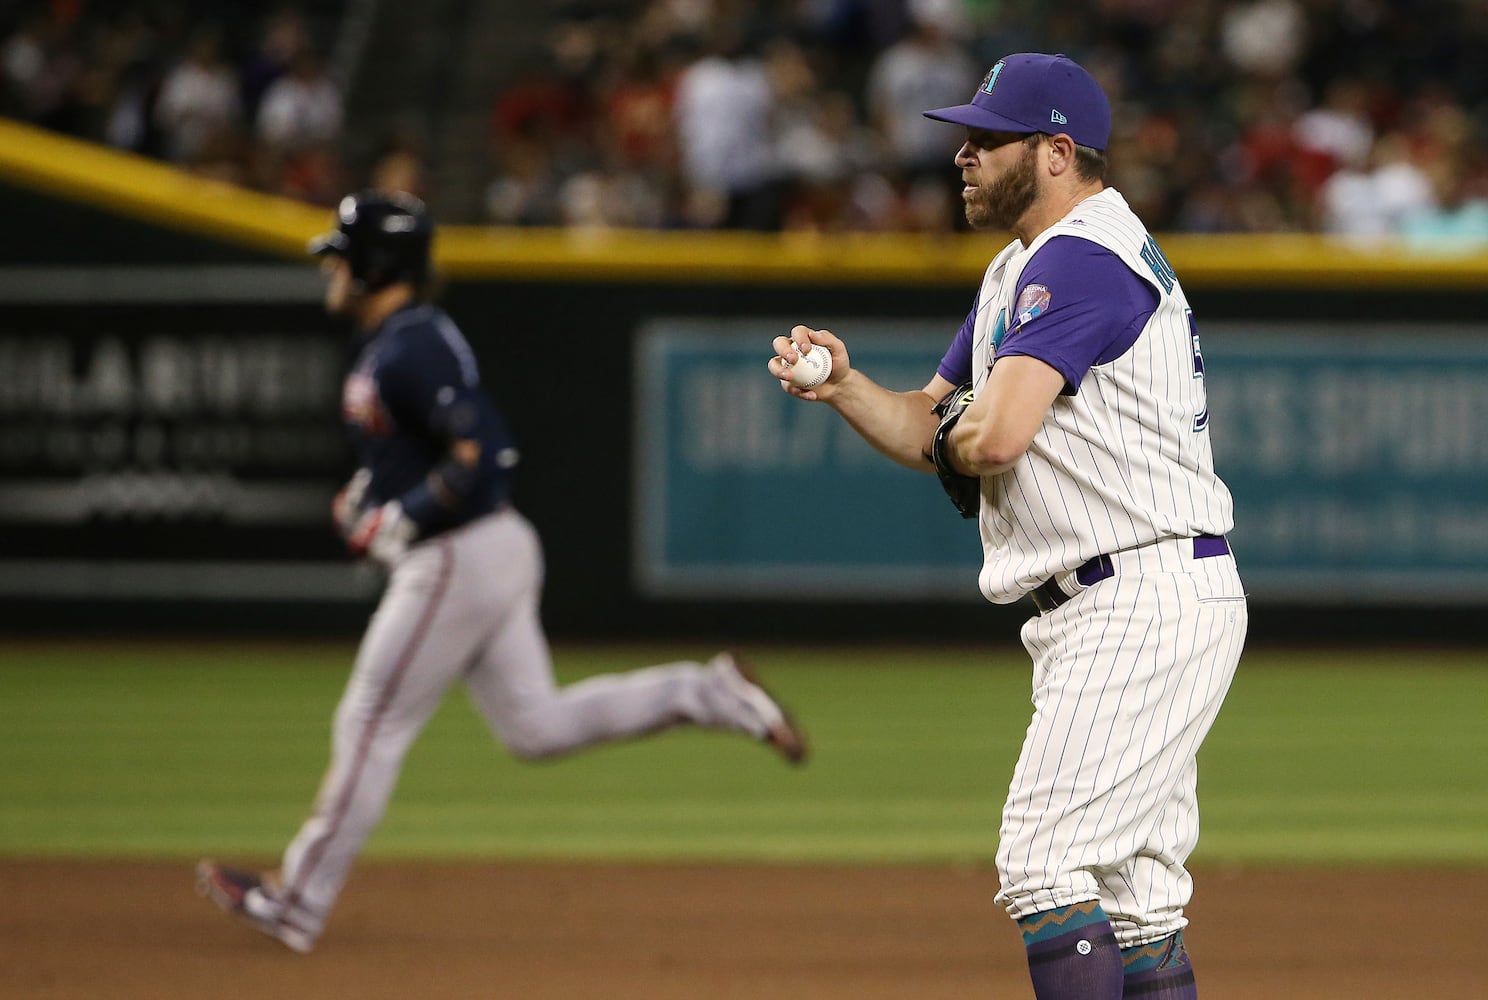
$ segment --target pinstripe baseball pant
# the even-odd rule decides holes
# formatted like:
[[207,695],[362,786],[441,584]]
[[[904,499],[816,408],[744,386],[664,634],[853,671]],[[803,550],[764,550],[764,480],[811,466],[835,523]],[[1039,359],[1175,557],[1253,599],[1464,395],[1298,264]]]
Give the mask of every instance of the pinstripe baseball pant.
[[996,861],[1002,884],[997,898],[1013,918],[1098,898],[1123,949],[1161,939],[1183,928],[1192,885],[1185,864],[1199,837],[1196,754],[1215,719],[1232,680],[1247,631],[1249,609],[1232,555],[1195,558],[1192,539],[1169,539],[1114,554],[1115,575],[1091,585],[1063,605],[1027,621],[1020,635],[1033,660],[1033,715],[1005,804]]

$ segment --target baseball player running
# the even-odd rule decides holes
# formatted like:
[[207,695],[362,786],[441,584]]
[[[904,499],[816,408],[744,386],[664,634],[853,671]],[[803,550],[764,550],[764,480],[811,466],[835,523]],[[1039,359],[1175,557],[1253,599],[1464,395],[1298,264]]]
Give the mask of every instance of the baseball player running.
[[[1175,1000],[1196,997],[1193,970],[1182,936],[1192,883],[1184,865],[1198,838],[1195,756],[1231,683],[1247,629],[1247,603],[1225,535],[1232,527],[1232,497],[1213,469],[1202,358],[1191,311],[1173,268],[1119,193],[1103,183],[1111,121],[1108,99],[1090,73],[1063,56],[1022,53],[998,61],[968,104],[925,112],[967,130],[954,162],[962,170],[965,214],[974,228],[1011,232],[1016,238],[991,261],[967,319],[923,390],[891,392],[852,367],[845,343],[829,332],[801,326],[774,340],[769,370],[793,396],[828,404],[881,453],[910,468],[936,472],[963,515],[978,518],[985,559],[978,581],[987,600],[1005,604],[1030,596],[1036,613],[1021,630],[1033,663],[1033,713],[1004,808],[998,849],[999,901],[1020,927],[1038,1000]],[[787,370],[814,343],[832,352],[832,375],[814,390],[794,388]]]
[[312,950],[363,843],[385,812],[406,752],[453,683],[462,681],[498,738],[520,758],[540,759],[685,723],[737,732],[766,742],[792,764],[803,761],[808,751],[801,732],[739,657],[725,651],[706,663],[683,662],[593,678],[559,689],[538,612],[544,560],[534,528],[510,503],[518,452],[501,416],[481,388],[474,355],[449,315],[423,299],[433,227],[422,203],[406,195],[363,193],[341,201],[338,228],[312,242],[312,252],[325,257],[327,311],[349,317],[357,330],[359,355],[344,383],[342,415],[361,468],[334,502],[334,519],[352,553],[381,562],[390,573],[386,589],[359,647],[353,671],[334,717],[332,758],[311,814],[286,850],[278,873],[259,875],[202,861],[197,868],[198,891],[297,952]]

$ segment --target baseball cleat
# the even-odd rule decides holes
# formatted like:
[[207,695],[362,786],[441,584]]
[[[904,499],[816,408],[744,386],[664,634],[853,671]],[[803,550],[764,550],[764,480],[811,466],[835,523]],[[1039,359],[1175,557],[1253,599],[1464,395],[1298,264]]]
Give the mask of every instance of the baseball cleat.
[[314,945],[314,936],[289,922],[279,911],[279,906],[260,875],[221,866],[212,861],[203,859],[196,867],[196,892],[208,899],[225,912],[243,919],[252,927],[298,953],[309,953]]
[[736,653],[724,652],[718,659],[734,693],[750,707],[764,724],[766,731],[763,740],[769,744],[791,765],[801,765],[809,757],[809,747],[803,732],[786,709],[760,682],[752,664]]

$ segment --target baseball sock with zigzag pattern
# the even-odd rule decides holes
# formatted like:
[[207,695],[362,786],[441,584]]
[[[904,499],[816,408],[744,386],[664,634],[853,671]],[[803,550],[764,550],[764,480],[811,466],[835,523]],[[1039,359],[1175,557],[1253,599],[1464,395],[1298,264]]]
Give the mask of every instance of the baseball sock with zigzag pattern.
[[1121,1000],[1123,983],[1121,954],[1106,914],[1098,901],[1088,901],[1033,914],[1018,921],[1027,953],[1031,979],[1037,1000]]
[[1198,1000],[1193,969],[1181,931],[1168,937],[1149,944],[1121,950],[1124,973],[1124,998],[1137,998],[1141,1000]]

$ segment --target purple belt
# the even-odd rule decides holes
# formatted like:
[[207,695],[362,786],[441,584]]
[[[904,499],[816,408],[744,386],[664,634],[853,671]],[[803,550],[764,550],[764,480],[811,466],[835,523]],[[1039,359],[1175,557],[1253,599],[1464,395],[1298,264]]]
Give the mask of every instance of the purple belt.
[[[1115,575],[1114,563],[1110,555],[1103,554],[1090,559],[1075,570],[1075,577],[1083,589]],[[1040,614],[1045,614],[1061,606],[1071,599],[1071,595],[1065,593],[1051,577],[1032,591],[1030,595]],[[1225,536],[1204,534],[1193,537],[1193,552],[1195,560],[1228,554],[1230,550]]]

